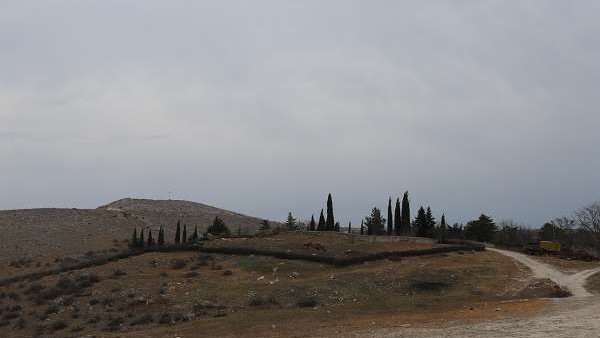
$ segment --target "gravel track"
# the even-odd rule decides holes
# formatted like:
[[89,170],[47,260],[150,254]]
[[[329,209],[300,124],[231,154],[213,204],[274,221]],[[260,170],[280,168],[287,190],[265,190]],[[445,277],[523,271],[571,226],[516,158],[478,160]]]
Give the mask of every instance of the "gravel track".
[[505,338],[509,337],[524,338],[600,338],[600,297],[590,294],[584,287],[586,279],[596,273],[600,272],[600,267],[579,272],[575,274],[565,274],[550,266],[525,255],[510,251],[489,248],[487,249],[505,255],[529,267],[536,278],[548,278],[560,285],[569,289],[575,296],[564,299],[552,299],[551,309],[539,315],[518,320],[508,319],[488,321],[472,325],[458,325],[441,328],[416,328],[394,329],[381,329],[355,333],[352,337],[371,338]]

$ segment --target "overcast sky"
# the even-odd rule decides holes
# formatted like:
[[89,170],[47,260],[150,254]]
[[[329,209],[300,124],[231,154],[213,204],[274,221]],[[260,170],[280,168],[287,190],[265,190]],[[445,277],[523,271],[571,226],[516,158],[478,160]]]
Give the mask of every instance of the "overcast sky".
[[64,0],[0,0],[0,209],[40,207],[94,207],[122,197],[169,198],[188,199],[262,217],[283,220],[289,211],[305,219],[322,209],[328,192],[333,193],[336,216],[344,223],[359,223],[373,206],[386,207],[388,198],[410,191],[413,208],[429,204],[438,218],[445,212],[449,222],[467,221],[484,212],[497,219],[511,219],[534,227],[600,198],[600,90],[600,1],[460,1],[242,0],[238,1]]

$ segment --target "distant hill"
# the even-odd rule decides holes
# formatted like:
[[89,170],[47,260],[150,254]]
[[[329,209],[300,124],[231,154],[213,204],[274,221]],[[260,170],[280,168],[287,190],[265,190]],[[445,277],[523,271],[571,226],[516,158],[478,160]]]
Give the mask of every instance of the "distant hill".
[[198,226],[199,231],[204,231],[217,215],[221,217],[235,234],[239,231],[243,234],[253,234],[259,226],[261,219],[194,202],[174,200],[154,200],[125,198],[94,209],[28,209],[0,211],[0,262],[26,257],[61,257],[67,255],[76,255],[91,251],[106,250],[117,245],[124,247],[123,241],[130,237],[134,227],[149,229],[156,233],[160,225],[165,227],[167,241],[173,241],[177,219],[188,225],[188,234],[192,234],[194,226]]
[[205,230],[213,221],[216,216],[222,218],[233,233],[250,234],[254,233],[259,226],[262,219],[222,209],[199,203],[181,200],[158,200],[125,198],[98,208],[98,210],[104,210],[114,212],[121,212],[128,217],[132,218],[143,223],[148,227],[153,229],[157,229],[161,226],[168,227],[166,237],[169,238],[170,231],[174,234],[176,223],[179,219],[184,224],[188,224],[188,232],[190,235],[194,227],[198,225],[199,230]]

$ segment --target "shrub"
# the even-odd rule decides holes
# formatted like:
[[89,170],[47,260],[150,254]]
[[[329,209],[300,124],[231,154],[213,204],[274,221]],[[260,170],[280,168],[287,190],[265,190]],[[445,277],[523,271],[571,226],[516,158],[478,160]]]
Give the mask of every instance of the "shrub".
[[26,328],[25,327],[25,322],[24,318],[21,317],[16,323],[14,327],[20,329]]
[[84,327],[80,325],[79,325],[75,326],[75,327],[71,329],[71,332],[79,332],[83,331]]
[[54,303],[49,306],[48,307],[45,313],[47,315],[58,313],[60,309],[59,305],[55,303]]
[[79,289],[86,288],[93,286],[93,284],[100,282],[100,279],[98,275],[94,273],[84,273],[86,274],[79,275],[75,280],[75,289]]
[[21,317],[19,312],[8,312],[4,314],[3,319],[5,320],[9,320]]
[[63,320],[59,320],[54,322],[50,325],[50,328],[54,331],[59,331],[68,327],[68,324]]
[[317,306],[318,305],[318,301],[315,297],[309,296],[308,296],[298,300],[297,305],[298,307],[305,308],[309,307],[312,308]]
[[187,262],[185,260],[181,259],[175,259],[171,261],[171,268],[174,269],[181,269],[187,266]]
[[124,319],[120,317],[116,317],[118,318],[111,319],[107,324],[106,330],[111,331],[116,331],[120,330],[120,326],[124,323]]
[[199,275],[199,273],[194,271],[187,273],[183,276],[186,278],[191,278],[198,277]]
[[186,317],[179,313],[163,313],[159,318],[159,324],[171,324],[177,322],[183,321],[187,321]]
[[37,294],[45,288],[44,286],[36,283],[35,283],[31,285],[30,285],[28,289],[23,293],[27,295],[30,294]]
[[149,324],[154,322],[154,319],[152,315],[148,314],[146,314],[132,321],[130,325],[132,326]]
[[111,278],[115,279],[120,277],[123,276],[127,275],[128,274],[124,271],[120,269],[114,269],[112,272]]

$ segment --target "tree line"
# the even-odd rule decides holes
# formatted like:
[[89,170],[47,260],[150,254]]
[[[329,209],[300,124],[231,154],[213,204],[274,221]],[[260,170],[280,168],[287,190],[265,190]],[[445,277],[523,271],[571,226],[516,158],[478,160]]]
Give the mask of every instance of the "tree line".
[[[441,243],[445,243],[450,239],[467,239],[476,241],[489,242],[494,239],[498,229],[492,218],[484,214],[477,219],[469,222],[464,226],[457,223],[451,226],[447,224],[445,213],[441,216],[439,224],[433,214],[431,207],[420,206],[413,221],[411,217],[411,209],[408,191],[403,194],[402,199],[397,198],[394,204],[392,198],[388,198],[387,218],[383,217],[382,211],[375,206],[371,211],[361,222],[360,229],[360,235],[393,236],[412,236],[434,238]],[[333,209],[333,203],[332,194],[327,196],[326,208],[321,210],[318,222],[312,214],[309,224],[305,227],[289,212],[284,225],[286,230],[328,231],[341,232],[340,223],[335,221]],[[350,221],[344,231],[354,232]]]
[[[185,223],[181,228],[181,220],[177,221],[173,244],[182,244],[191,243],[203,238],[210,236],[229,237],[231,232],[225,223],[220,217],[216,216],[213,222],[201,236],[196,225],[192,234],[188,235],[187,225]],[[166,245],[165,232],[161,225],[156,241],[151,230],[149,230],[146,236],[143,227],[138,234],[137,228],[134,228],[129,244],[130,248],[134,248],[139,249],[149,247],[162,246]]]

